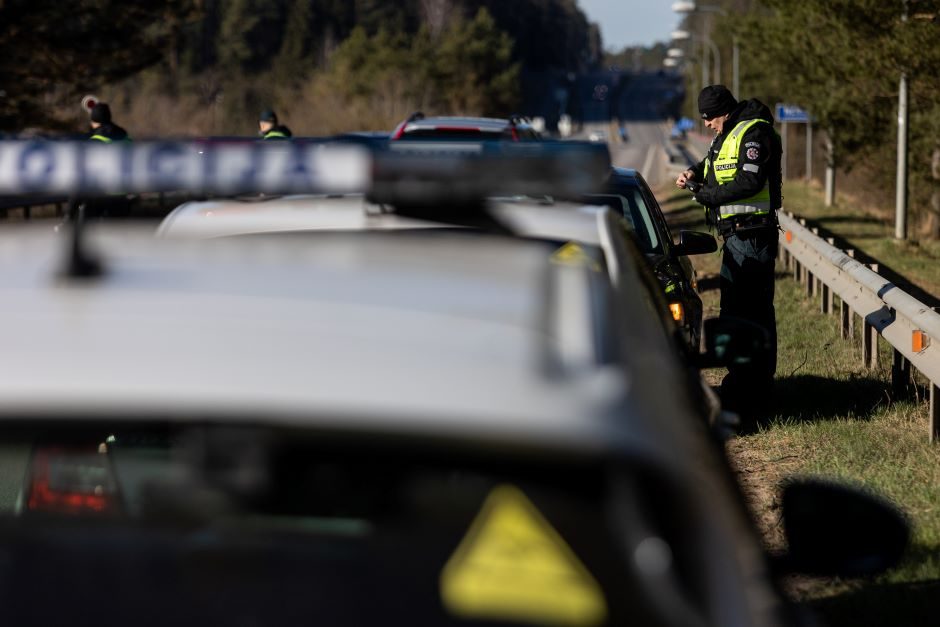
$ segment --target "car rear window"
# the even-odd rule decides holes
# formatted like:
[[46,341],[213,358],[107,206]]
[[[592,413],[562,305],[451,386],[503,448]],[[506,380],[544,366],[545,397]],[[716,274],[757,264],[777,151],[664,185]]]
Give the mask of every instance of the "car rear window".
[[444,141],[465,140],[469,141],[490,140],[511,139],[511,133],[508,131],[494,131],[475,128],[458,128],[422,128],[410,130],[404,133],[398,140],[440,140]]
[[[635,582],[610,505],[609,469],[598,460],[483,449],[412,446],[399,439],[355,437],[320,439],[304,435],[276,436],[264,429],[102,430],[97,438],[43,434],[42,440],[9,444],[0,451],[8,467],[14,457],[25,480],[19,490],[0,491],[0,550],[8,567],[0,571],[0,591],[7,618],[29,616],[34,624],[59,623],[64,609],[107,591],[106,624],[212,623],[225,616],[238,616],[243,624],[310,624],[372,624],[378,622],[415,624],[560,624],[653,624],[657,622]],[[52,456],[58,477],[52,490],[113,498],[114,509],[31,508],[38,453]],[[105,468],[117,490],[95,486]],[[57,599],[55,604],[35,603],[39,596]],[[154,607],[153,597],[174,600]],[[146,620],[139,615],[140,607],[148,607]]]

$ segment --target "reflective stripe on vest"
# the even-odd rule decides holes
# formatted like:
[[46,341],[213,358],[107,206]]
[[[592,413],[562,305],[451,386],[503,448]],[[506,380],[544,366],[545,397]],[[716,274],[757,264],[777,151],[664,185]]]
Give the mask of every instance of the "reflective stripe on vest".
[[103,142],[106,143],[112,143],[113,141],[112,139],[101,135],[94,135],[89,138],[92,140]]
[[287,135],[281,132],[277,131],[271,131],[264,135],[263,139],[267,140],[268,139],[288,139]]
[[[734,180],[738,170],[738,161],[742,136],[757,123],[771,124],[768,120],[758,119],[753,119],[739,122],[724,141],[714,162],[714,172],[716,181],[720,186]],[[758,215],[766,215],[770,213],[770,184],[769,176],[762,189],[752,197],[736,201],[731,205],[724,205],[719,208],[719,214],[721,218],[727,218],[737,215],[747,214]],[[711,162],[706,159],[705,172],[706,177]]]

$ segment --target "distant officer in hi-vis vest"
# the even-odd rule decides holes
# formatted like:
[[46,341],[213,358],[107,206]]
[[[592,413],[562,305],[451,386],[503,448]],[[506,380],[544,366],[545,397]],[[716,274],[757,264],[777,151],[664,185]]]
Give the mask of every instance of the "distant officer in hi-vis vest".
[[292,133],[285,125],[279,124],[277,116],[272,110],[268,109],[263,111],[259,116],[259,135],[265,140],[288,140],[292,137]]
[[88,137],[90,140],[97,141],[104,143],[110,143],[124,141],[130,141],[130,137],[125,129],[113,122],[110,108],[108,104],[104,103],[97,103],[90,111],[90,122],[91,130]]
[[[100,102],[92,107],[89,112],[91,129],[88,136],[89,140],[106,144],[125,143],[132,141],[127,131],[112,120],[112,113],[108,104]],[[83,202],[84,208],[84,214],[86,218],[124,218],[129,216],[131,211],[131,197],[123,194],[116,194],[87,199]],[[71,216],[72,220],[77,217]]]
[[780,139],[773,127],[774,119],[770,109],[757,99],[738,102],[726,87],[718,84],[704,87],[698,98],[698,107],[705,126],[716,133],[707,154],[701,162],[682,173],[675,182],[678,187],[695,191],[695,200],[706,207],[706,221],[715,226],[724,241],[722,265],[720,275],[721,317],[732,317],[748,320],[764,327],[771,336],[773,351],[765,363],[729,367],[729,372],[722,383],[721,396],[726,406],[750,417],[767,411],[772,396],[776,359],[776,327],[774,305],[774,274],[778,243],[776,211],[782,206],[781,147]]

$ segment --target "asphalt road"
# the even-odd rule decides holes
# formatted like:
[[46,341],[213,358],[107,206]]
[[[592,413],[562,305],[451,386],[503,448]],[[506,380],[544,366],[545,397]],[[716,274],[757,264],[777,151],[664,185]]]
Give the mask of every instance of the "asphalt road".
[[580,79],[576,91],[579,102],[577,109],[581,116],[582,128],[576,136],[581,139],[589,139],[593,136],[608,140],[614,165],[638,169],[651,186],[655,187],[669,180],[680,167],[669,164],[665,148],[669,135],[670,126],[667,120],[676,113],[677,103],[681,98],[681,83],[674,76],[655,73],[619,74],[609,72],[585,76]]

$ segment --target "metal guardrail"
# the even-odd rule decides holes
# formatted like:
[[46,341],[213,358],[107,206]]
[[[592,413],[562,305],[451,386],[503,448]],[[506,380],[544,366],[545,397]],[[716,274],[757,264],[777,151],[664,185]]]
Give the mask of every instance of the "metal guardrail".
[[855,313],[861,317],[863,358],[866,366],[872,368],[878,365],[878,335],[893,347],[892,381],[896,389],[904,388],[910,380],[912,365],[930,381],[930,441],[940,440],[940,326],[940,313],[911,296],[867,266],[820,237],[791,214],[780,211],[779,219],[784,232],[780,238],[784,263],[798,281],[805,284],[808,296],[820,295],[822,312],[835,314],[834,295],[840,298],[840,313],[843,338],[854,338]]

